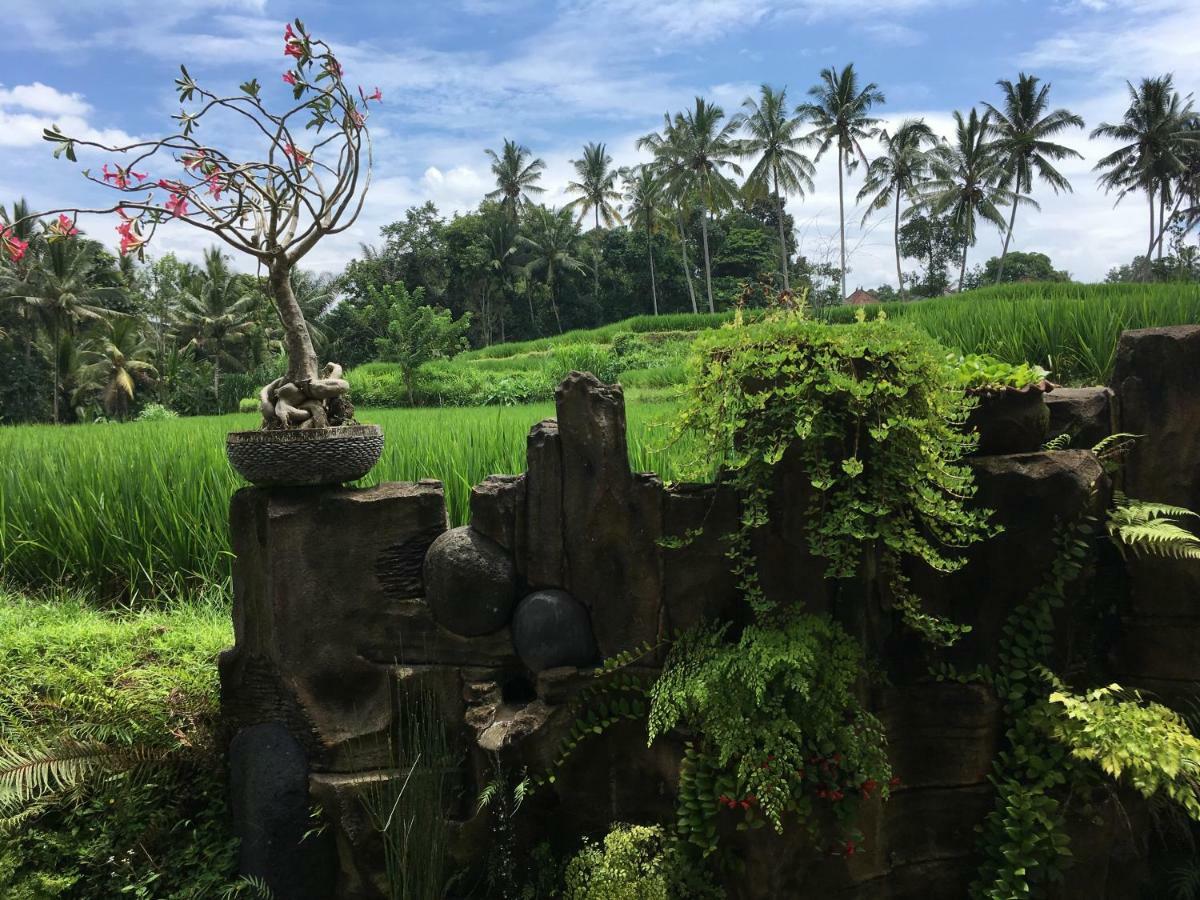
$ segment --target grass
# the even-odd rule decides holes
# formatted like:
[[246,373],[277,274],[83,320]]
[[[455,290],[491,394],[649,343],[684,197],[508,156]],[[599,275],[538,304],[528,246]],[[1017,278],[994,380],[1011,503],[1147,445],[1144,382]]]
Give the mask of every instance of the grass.
[[[913,321],[940,342],[965,354],[988,353],[1014,365],[1024,362],[1039,364],[1051,371],[1053,380],[1069,384],[1104,384],[1111,378],[1120,332],[1130,329],[1200,323],[1200,284],[1013,284],[971,291],[959,296],[906,303],[890,303],[868,308],[871,313],[880,308],[890,317]],[[823,311],[822,317],[831,322],[853,322],[854,310],[845,306]]]
[[[0,428],[0,457],[7,463],[0,473],[0,576],[25,588],[67,583],[111,598],[143,598],[194,593],[200,585],[223,582],[229,575],[227,516],[229,497],[242,484],[223,456],[226,432],[256,427],[257,416],[246,414],[152,422],[77,426],[21,426]],[[524,406],[359,411],[360,420],[382,425],[386,440],[383,457],[367,483],[435,478],[444,481],[451,522],[461,525],[467,518],[470,488],[491,473],[521,473],[525,467],[525,438],[531,425],[554,414],[552,403]],[[628,409],[630,462],[638,471],[657,471],[667,479],[679,478],[680,446],[667,447],[674,406],[667,398],[651,402],[631,402]]]

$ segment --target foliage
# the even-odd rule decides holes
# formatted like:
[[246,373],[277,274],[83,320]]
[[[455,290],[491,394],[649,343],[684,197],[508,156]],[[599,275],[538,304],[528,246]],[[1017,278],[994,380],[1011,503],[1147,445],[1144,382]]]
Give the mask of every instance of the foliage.
[[1200,519],[1200,515],[1184,507],[1133,499],[1115,491],[1107,523],[1109,534],[1124,555],[1136,557],[1156,556],[1166,558],[1199,560],[1200,556],[1200,538],[1179,524],[1180,519]]
[[715,885],[707,884],[696,877],[671,839],[660,827],[616,824],[600,844],[587,842],[569,862],[565,874],[564,900],[717,900],[725,895]]
[[1145,701],[1136,690],[1127,694],[1118,684],[1076,695],[1062,688],[1049,695],[1050,711],[1045,724],[1053,738],[1068,747],[1074,758],[1095,764],[1107,775],[1130,785],[1148,799],[1160,793],[1181,806],[1192,819],[1200,820],[1200,741],[1192,734],[1182,716],[1161,704]]
[[1004,258],[1001,271],[1001,257],[992,257],[988,259],[981,270],[976,270],[968,275],[966,282],[968,289],[1000,283],[1036,282],[1043,283],[1067,282],[1071,280],[1068,272],[1055,269],[1051,260],[1045,253],[1035,252],[1009,251]]
[[1042,384],[1050,373],[1039,366],[1023,363],[1016,365],[1005,362],[988,355],[971,354],[966,356],[951,353],[947,358],[950,384],[965,390],[979,391],[984,390],[1021,389]]
[[959,461],[973,443],[955,427],[967,414],[963,396],[944,389],[944,351],[914,328],[878,320],[843,329],[789,318],[750,326],[724,329],[698,339],[693,383],[681,417],[681,427],[707,436],[709,454],[717,455],[747,491],[745,521],[748,527],[765,522],[765,489],[771,468],[789,451],[811,480],[809,545],[815,554],[826,559],[829,577],[849,577],[856,572],[863,547],[878,547],[887,556],[913,555],[942,572],[956,570],[964,561],[954,551],[986,535],[985,515],[964,505],[973,490],[969,470]]
[[765,820],[782,833],[784,814],[793,813],[812,824],[816,813],[814,798],[826,800],[845,825],[854,805],[838,801],[867,796],[878,787],[886,795],[891,776],[880,723],[860,705],[853,690],[861,672],[862,648],[829,618],[793,613],[770,625],[748,625],[736,641],[728,640],[729,625],[702,626],[679,637],[672,647],[661,676],[651,688],[650,741],[680,726],[702,737],[701,762],[713,777],[680,782],[677,833],[709,852],[716,847],[717,815],[723,808],[737,811],[751,828]]
[[137,421],[148,422],[170,420],[178,418],[178,413],[166,406],[156,403],[149,403],[144,406],[137,415]]
[[[230,833],[223,776],[215,740],[217,696],[216,656],[230,640],[227,607],[220,603],[181,606],[171,613],[108,614],[89,611],[83,598],[63,595],[43,600],[25,600],[4,592],[0,604],[0,740],[4,749],[0,778],[0,799],[6,820],[0,831],[0,894],[14,900],[46,900],[53,897],[94,900],[125,896],[155,900],[198,900],[218,895],[233,876],[237,845]],[[153,765],[128,765],[140,759]],[[76,751],[88,749],[88,761]]]

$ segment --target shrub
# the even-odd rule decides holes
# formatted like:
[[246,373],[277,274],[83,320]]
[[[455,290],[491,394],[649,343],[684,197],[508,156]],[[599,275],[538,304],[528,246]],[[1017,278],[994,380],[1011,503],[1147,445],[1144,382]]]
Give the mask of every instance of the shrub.
[[[141,410],[136,417],[137,421],[150,421],[148,422],[177,419],[179,414],[163,404],[157,403],[148,403]],[[253,408],[251,411],[256,411],[258,407],[258,400],[252,400]],[[241,401],[244,403],[248,401]]]
[[707,881],[703,874],[692,869],[673,842],[666,838],[659,827],[618,824],[605,836],[602,844],[588,843],[567,863],[563,900],[718,900],[726,895],[718,888]]

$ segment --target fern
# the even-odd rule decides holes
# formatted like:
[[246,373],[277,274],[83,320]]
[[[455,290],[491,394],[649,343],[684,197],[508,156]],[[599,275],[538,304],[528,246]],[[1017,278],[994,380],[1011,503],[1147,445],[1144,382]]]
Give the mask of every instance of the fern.
[[275,896],[265,881],[255,876],[242,876],[222,893],[221,900],[259,900],[275,900]]
[[1176,559],[1200,559],[1200,538],[1180,524],[1181,519],[1200,518],[1198,514],[1184,507],[1129,498],[1119,492],[1115,492],[1107,524],[1108,532],[1122,553],[1138,557],[1153,556]]
[[1118,456],[1131,448],[1143,435],[1119,432],[1104,438],[1091,448],[1092,452],[1101,460],[1106,460]]

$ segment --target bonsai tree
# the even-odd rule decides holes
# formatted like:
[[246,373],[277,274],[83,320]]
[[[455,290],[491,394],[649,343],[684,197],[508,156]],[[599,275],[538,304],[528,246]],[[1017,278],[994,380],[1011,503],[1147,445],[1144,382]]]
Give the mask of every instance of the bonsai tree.
[[[300,260],[325,236],[347,230],[360,214],[370,180],[371,148],[366,122],[369,103],[382,100],[378,87],[369,95],[359,86],[356,96],[344,83],[342,67],[327,44],[310,36],[299,19],[285,27],[283,53],[294,66],[281,75],[297,102],[280,115],[267,110],[257,78],[241,84],[238,95],[222,97],[199,86],[183,66],[175,84],[182,104],[176,134],[116,147],[65,135],[55,126],[44,131],[44,138],[56,145],[54,155],[76,162],[79,149],[117,156],[117,162],[104,162],[99,172],[83,169],[85,179],[123,195],[111,207],[53,209],[0,227],[0,245],[15,262],[25,253],[22,225],[45,216],[60,216],[44,229],[47,241],[71,239],[79,214],[116,213],[121,255],[136,253],[139,259],[161,225],[177,219],[211,234],[255,260],[266,275],[267,288],[281,319],[288,362],[287,373],[261,389],[260,402],[264,429],[315,428],[348,423],[354,415],[341,367],[331,362],[320,371],[307,323],[291,287],[291,275]],[[244,159],[198,139],[201,124],[220,113],[242,128],[237,137],[249,136],[265,147],[261,159]]]

